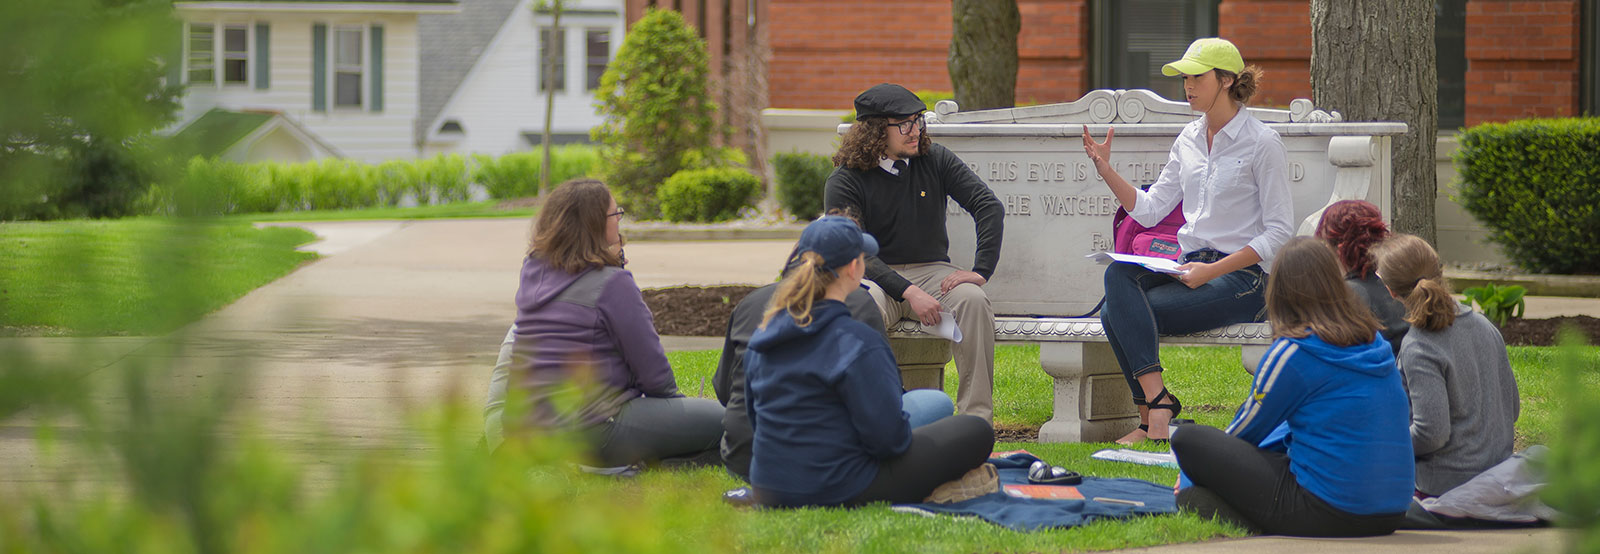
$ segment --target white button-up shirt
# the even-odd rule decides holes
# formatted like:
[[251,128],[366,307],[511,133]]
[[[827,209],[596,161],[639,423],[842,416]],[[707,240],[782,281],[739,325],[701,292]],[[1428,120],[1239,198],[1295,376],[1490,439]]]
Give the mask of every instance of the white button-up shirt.
[[1207,125],[1205,116],[1187,125],[1174,143],[1169,158],[1160,175],[1147,191],[1140,191],[1130,216],[1142,225],[1153,226],[1166,216],[1181,199],[1186,222],[1177,233],[1180,247],[1185,253],[1207,248],[1230,254],[1249,246],[1262,258],[1261,267],[1269,272],[1276,251],[1293,236],[1293,209],[1286,171],[1286,150],[1278,134],[1242,109],[1218,132],[1209,149],[1205,137]]

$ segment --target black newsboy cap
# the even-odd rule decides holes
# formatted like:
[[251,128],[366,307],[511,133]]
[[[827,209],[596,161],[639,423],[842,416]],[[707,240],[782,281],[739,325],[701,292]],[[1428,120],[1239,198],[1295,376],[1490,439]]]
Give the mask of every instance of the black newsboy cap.
[[895,117],[919,114],[926,111],[926,106],[920,98],[902,86],[896,84],[884,83],[872,87],[858,95],[854,101],[857,120],[873,117]]

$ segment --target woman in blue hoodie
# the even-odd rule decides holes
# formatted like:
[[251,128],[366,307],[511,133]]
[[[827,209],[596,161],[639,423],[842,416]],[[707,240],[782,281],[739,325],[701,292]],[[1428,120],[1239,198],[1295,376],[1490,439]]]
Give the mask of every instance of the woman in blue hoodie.
[[[1392,533],[1402,521],[1412,496],[1413,470],[1407,399],[1391,348],[1379,334],[1380,324],[1343,282],[1335,254],[1324,242],[1308,237],[1293,239],[1277,254],[1266,296],[1267,314],[1277,337],[1262,360],[1249,396],[1225,431],[1198,425],[1180,426],[1171,443],[1180,467],[1193,485],[1178,492],[1179,506],[1270,534],[1329,537],[1370,536]],[[1287,427],[1286,450],[1256,447],[1281,426]]]
[[984,464],[993,446],[993,431],[985,419],[957,414],[913,430],[904,411],[898,368],[884,336],[851,317],[844,299],[859,287],[865,271],[865,255],[876,255],[877,243],[846,217],[826,216],[808,225],[794,250],[801,261],[780,283],[764,316],[763,326],[752,336],[745,355],[746,407],[753,433],[750,479],[757,502],[772,506],[820,506],[855,505],[879,501],[920,503],[939,485],[957,479]]
[[620,466],[672,458],[709,465],[719,463],[722,406],[712,399],[686,398],[680,394],[649,311],[630,272],[622,268],[620,220],[623,213],[604,184],[595,179],[567,182],[550,192],[539,214],[529,252],[522,267],[512,348],[511,386],[525,394],[526,414],[505,421],[508,436],[517,428],[575,431],[588,442],[601,466]]

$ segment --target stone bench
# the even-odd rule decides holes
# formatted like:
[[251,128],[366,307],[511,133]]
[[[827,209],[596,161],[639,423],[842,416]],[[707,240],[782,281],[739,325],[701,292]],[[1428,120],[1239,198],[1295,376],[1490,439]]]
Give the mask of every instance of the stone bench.
[[[959,155],[990,187],[1005,206],[1005,233],[999,265],[985,289],[997,314],[995,336],[1000,343],[1038,343],[1040,368],[1054,378],[1054,416],[1040,430],[1040,442],[1113,440],[1136,425],[1137,412],[1098,319],[1072,317],[1089,311],[1101,298],[1104,267],[1083,256],[1111,248],[1111,221],[1117,203],[1083,154],[1080,137],[1084,124],[1099,139],[1111,125],[1117,129],[1111,163],[1135,186],[1154,182],[1179,131],[1197,116],[1185,103],[1170,102],[1147,90],[1097,90],[1072,103],[964,112],[952,101],[942,101],[927,117],[930,136]],[[1405,132],[1404,123],[1346,123],[1336,114],[1314,109],[1309,100],[1297,99],[1288,110],[1249,108],[1253,115],[1277,131],[1285,143],[1298,234],[1311,235],[1325,207],[1338,200],[1363,199],[1378,205],[1387,219],[1390,213],[1390,137]],[[939,388],[949,356],[949,343],[922,333],[917,322],[892,322],[889,335],[908,388]],[[1232,325],[1198,334],[1162,337],[1162,344],[1241,346],[1241,364],[1251,373],[1272,338],[1267,323]],[[974,224],[965,211],[951,201],[947,219],[952,263],[969,268],[975,248]]]
[[[1035,343],[1039,345],[1039,363],[1042,370],[1053,378],[1053,417],[1040,428],[1039,442],[1070,442],[1109,441],[1130,430],[1138,415],[1124,378],[1108,343],[1098,318],[1049,318],[997,316],[995,326],[996,343]],[[924,333],[917,321],[901,320],[889,328],[891,346],[899,364],[904,385],[908,388],[942,388],[945,368],[951,358],[949,342]],[[1200,333],[1162,337],[1161,343],[1173,345],[1241,345],[1241,363],[1251,375],[1272,339],[1267,323],[1248,323],[1227,326]]]

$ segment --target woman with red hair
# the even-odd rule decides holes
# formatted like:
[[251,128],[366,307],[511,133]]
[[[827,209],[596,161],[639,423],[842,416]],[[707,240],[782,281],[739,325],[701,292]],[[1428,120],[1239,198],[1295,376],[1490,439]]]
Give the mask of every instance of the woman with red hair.
[[1378,207],[1364,200],[1341,200],[1330,205],[1324,212],[1315,232],[1315,237],[1326,241],[1334,250],[1345,274],[1346,283],[1369,308],[1382,324],[1381,334],[1389,343],[1393,351],[1398,355],[1402,339],[1411,326],[1405,320],[1406,308],[1392,296],[1376,274],[1376,262],[1368,250],[1389,237],[1389,230]]

